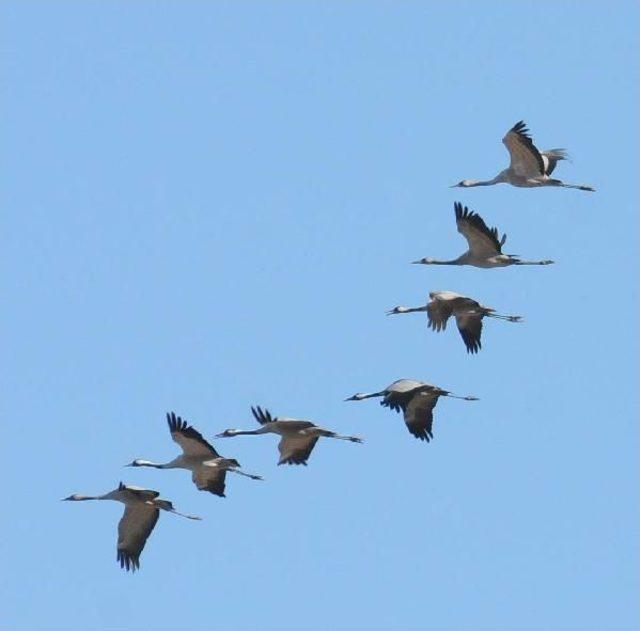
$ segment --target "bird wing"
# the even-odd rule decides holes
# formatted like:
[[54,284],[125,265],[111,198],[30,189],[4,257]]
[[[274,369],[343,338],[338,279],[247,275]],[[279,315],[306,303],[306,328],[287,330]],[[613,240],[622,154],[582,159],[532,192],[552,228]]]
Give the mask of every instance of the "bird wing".
[[457,326],[468,352],[473,354],[478,352],[481,347],[482,320],[483,314],[476,310],[462,310],[456,312],[455,316]]
[[559,148],[541,151],[541,154],[545,168],[546,175],[551,175],[557,165],[558,161],[564,160],[568,160],[568,155],[565,149]]
[[147,540],[158,520],[159,514],[159,509],[150,504],[141,502],[127,504],[123,516],[118,525],[117,559],[123,569],[134,571],[139,568],[139,558]]
[[216,466],[201,466],[192,472],[192,480],[198,489],[202,491],[206,491],[224,498],[226,473],[226,469]]
[[167,419],[172,438],[181,448],[185,456],[219,457],[219,455],[212,445],[207,441],[203,437],[200,433],[180,417],[171,412],[167,414]]
[[502,253],[502,246],[506,240],[505,234],[500,242],[497,228],[489,228],[478,214],[469,210],[459,202],[455,202],[454,206],[456,219],[457,229],[467,240],[470,251],[480,257],[487,257],[494,256]]
[[420,440],[430,441],[433,437],[432,431],[433,417],[433,412],[438,400],[438,395],[431,392],[422,391],[415,394],[404,408],[404,419],[410,433]]
[[524,121],[519,121],[507,133],[502,140],[509,152],[511,160],[510,167],[516,175],[527,178],[535,178],[544,175],[545,171],[545,165],[542,156],[534,144]]
[[301,434],[299,435],[293,435],[283,436],[278,444],[278,448],[281,456],[278,465],[287,464],[301,464],[306,465],[306,462],[310,455],[318,440],[318,436],[310,436]]
[[119,484],[118,490],[122,491],[126,491],[130,496],[143,502],[152,500],[158,497],[161,494],[157,491],[148,489],[141,487],[131,485],[127,485],[121,482]]
[[428,326],[435,331],[440,331],[446,329],[447,322],[452,313],[452,309],[449,303],[444,301],[434,299],[427,304]]
[[251,410],[252,414],[259,424],[264,425],[273,421],[277,420],[277,417],[273,417],[269,411],[258,406],[254,408],[252,405]]

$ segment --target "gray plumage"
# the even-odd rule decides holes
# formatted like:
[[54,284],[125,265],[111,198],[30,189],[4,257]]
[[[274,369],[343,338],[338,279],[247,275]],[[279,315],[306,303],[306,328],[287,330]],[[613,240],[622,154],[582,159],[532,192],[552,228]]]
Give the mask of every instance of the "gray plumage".
[[510,165],[491,180],[482,181],[474,180],[462,180],[453,187],[466,187],[487,186],[502,183],[507,183],[517,187],[537,188],[542,187],[560,187],[571,188],[594,192],[594,188],[588,185],[580,185],[568,184],[550,177],[559,161],[568,159],[566,151],[559,148],[543,151],[538,150],[534,144],[524,121],[518,121],[507,133],[502,140],[510,154]]
[[402,411],[405,423],[410,433],[418,439],[429,442],[433,437],[433,411],[438,401],[439,397],[443,396],[470,401],[479,400],[472,396],[461,397],[439,387],[421,381],[410,379],[399,379],[382,390],[374,393],[358,393],[344,400],[347,401],[359,401],[369,398],[382,397],[380,404],[397,412]]

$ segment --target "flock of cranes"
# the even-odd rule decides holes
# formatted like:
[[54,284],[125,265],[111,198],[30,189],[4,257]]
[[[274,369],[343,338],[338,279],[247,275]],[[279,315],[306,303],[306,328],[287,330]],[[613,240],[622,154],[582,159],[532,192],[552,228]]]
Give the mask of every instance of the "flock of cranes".
[[[223,457],[198,431],[179,416],[172,412],[166,415],[171,438],[182,449],[182,454],[167,463],[158,463],[138,458],[126,466],[189,470],[196,489],[225,497],[226,473],[233,473],[255,480],[263,480],[261,476],[244,472],[236,459]],[[139,569],[140,555],[158,520],[161,510],[194,520],[201,518],[177,512],[169,500],[161,499],[156,491],[121,483],[115,490],[99,496],[71,495],[65,501],[112,500],[125,504],[125,511],[118,525],[117,560],[127,572]],[[503,139],[511,157],[510,166],[488,181],[464,180],[453,186],[463,188],[506,183],[519,187],[552,186],[594,191],[591,186],[567,184],[550,177],[559,162],[568,158],[565,149],[537,150],[524,123],[520,121],[509,130]],[[521,316],[502,315],[472,298],[450,291],[430,291],[427,305],[415,307],[394,307],[387,315],[427,311],[428,328],[438,331],[445,330],[449,318],[453,316],[468,353],[477,353],[481,348],[482,320],[486,317],[520,323]],[[257,406],[250,409],[259,427],[251,430],[227,429],[214,437],[225,438],[243,435],[276,434],[280,436],[278,465],[306,465],[319,438],[332,438],[362,444],[362,439],[356,436],[342,435],[306,420],[275,417],[267,410]],[[408,430],[415,438],[429,442],[433,437],[433,412],[440,396],[476,402],[476,396],[459,396],[437,386],[413,379],[399,379],[378,392],[355,394],[344,401],[359,401],[371,398],[381,398],[381,405],[402,413]],[[550,265],[552,260],[528,261],[502,251],[507,235],[500,237],[497,228],[489,228],[479,215],[456,201],[454,207],[457,229],[468,241],[468,250],[456,259],[443,261],[424,257],[413,263],[429,265],[468,265],[483,268],[494,268],[515,265]]]

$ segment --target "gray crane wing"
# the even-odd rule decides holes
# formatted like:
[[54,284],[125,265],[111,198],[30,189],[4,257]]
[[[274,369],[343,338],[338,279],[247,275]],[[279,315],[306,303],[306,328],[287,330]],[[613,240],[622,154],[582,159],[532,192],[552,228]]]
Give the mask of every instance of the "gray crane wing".
[[517,175],[526,178],[537,178],[545,174],[545,165],[541,154],[534,144],[524,121],[519,121],[507,133],[502,140],[509,152],[511,160],[510,167],[513,172]]
[[478,214],[469,210],[459,202],[455,202],[454,207],[458,232],[464,236],[468,243],[470,252],[480,258],[487,258],[502,253],[502,246],[506,240],[505,234],[500,241],[497,228],[489,228]]
[[121,482],[119,484],[118,490],[127,492],[129,496],[142,502],[146,501],[150,501],[158,497],[161,494],[157,491],[148,489],[141,487],[131,485],[127,485]]
[[427,304],[428,326],[435,331],[440,331],[446,329],[447,322],[449,318],[453,313],[451,305],[447,301],[435,300],[435,299]]
[[220,456],[215,449],[209,442],[205,440],[201,434],[180,417],[171,412],[167,414],[167,420],[172,438],[181,448],[185,456],[190,456],[208,458],[215,458]]
[[438,400],[438,395],[431,392],[422,391],[415,394],[404,408],[404,419],[410,433],[420,440],[426,440],[428,443],[433,437],[432,429],[433,419],[433,412]]
[[123,569],[134,571],[139,568],[139,558],[147,540],[157,523],[159,515],[159,509],[150,504],[142,502],[128,503],[118,526],[117,559]]
[[568,159],[568,155],[565,149],[559,148],[541,151],[541,157],[542,155],[546,175],[551,175],[557,165],[559,161]]
[[252,405],[251,410],[252,414],[258,423],[262,425],[276,421],[278,417],[273,417],[269,411],[265,409],[264,410],[259,406],[253,407]]
[[475,310],[461,311],[455,313],[457,327],[464,342],[468,353],[476,354],[481,348],[481,342],[482,322],[483,314]]
[[207,491],[221,497],[225,497],[225,492],[226,469],[216,466],[204,466],[204,465],[192,472],[192,480],[199,491]]
[[309,457],[318,440],[317,436],[302,435],[289,435],[282,437],[278,445],[278,448],[281,456],[278,465],[287,464],[298,464],[306,465]]

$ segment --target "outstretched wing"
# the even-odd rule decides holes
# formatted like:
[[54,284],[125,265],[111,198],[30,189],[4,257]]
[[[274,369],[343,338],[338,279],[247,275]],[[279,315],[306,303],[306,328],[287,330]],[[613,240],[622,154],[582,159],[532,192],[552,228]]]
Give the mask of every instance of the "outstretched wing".
[[259,424],[263,425],[277,420],[277,417],[273,417],[269,411],[258,406],[254,408],[252,405],[251,410],[252,414]]
[[432,429],[433,419],[433,411],[440,396],[432,392],[420,391],[415,394],[404,408],[404,419],[410,433],[420,440],[426,440],[428,443],[433,437]]
[[221,497],[225,497],[225,489],[226,469],[216,466],[206,466],[204,465],[192,472],[192,479],[198,490],[210,492]]
[[149,504],[141,502],[127,504],[123,516],[118,525],[117,559],[121,567],[129,571],[134,571],[139,568],[139,558],[147,540],[157,523],[159,515],[159,509]]
[[132,485],[128,485],[120,482],[117,490],[125,491],[131,496],[141,501],[149,501],[156,498],[161,494],[157,491],[148,489]]
[[213,458],[219,457],[219,455],[212,445],[204,439],[202,435],[179,416],[173,412],[167,414],[167,419],[172,438],[181,448],[185,456],[199,456]]
[[462,234],[468,242],[469,250],[478,256],[483,258],[497,255],[502,253],[502,246],[506,240],[505,234],[500,241],[497,228],[489,228],[478,214],[469,210],[459,202],[455,202],[454,207],[458,232]]
[[483,314],[477,311],[458,311],[455,315],[457,327],[465,344],[468,353],[476,354],[481,348],[481,342],[482,322]]
[[533,143],[528,130],[524,121],[518,121],[509,131],[504,137],[502,141],[509,151],[511,160],[510,167],[516,175],[527,178],[535,178],[544,175],[545,171],[545,165],[542,156]]
[[452,308],[448,302],[434,299],[427,304],[428,327],[433,329],[435,331],[440,331],[446,329],[447,322],[452,313]]
[[298,464],[306,465],[309,457],[318,440],[318,436],[292,435],[282,437],[278,445],[278,448],[281,456],[278,465],[287,464]]
[[565,149],[560,148],[556,148],[540,152],[545,166],[545,171],[546,175],[551,175],[557,165],[558,162],[562,160],[568,160],[569,157]]

